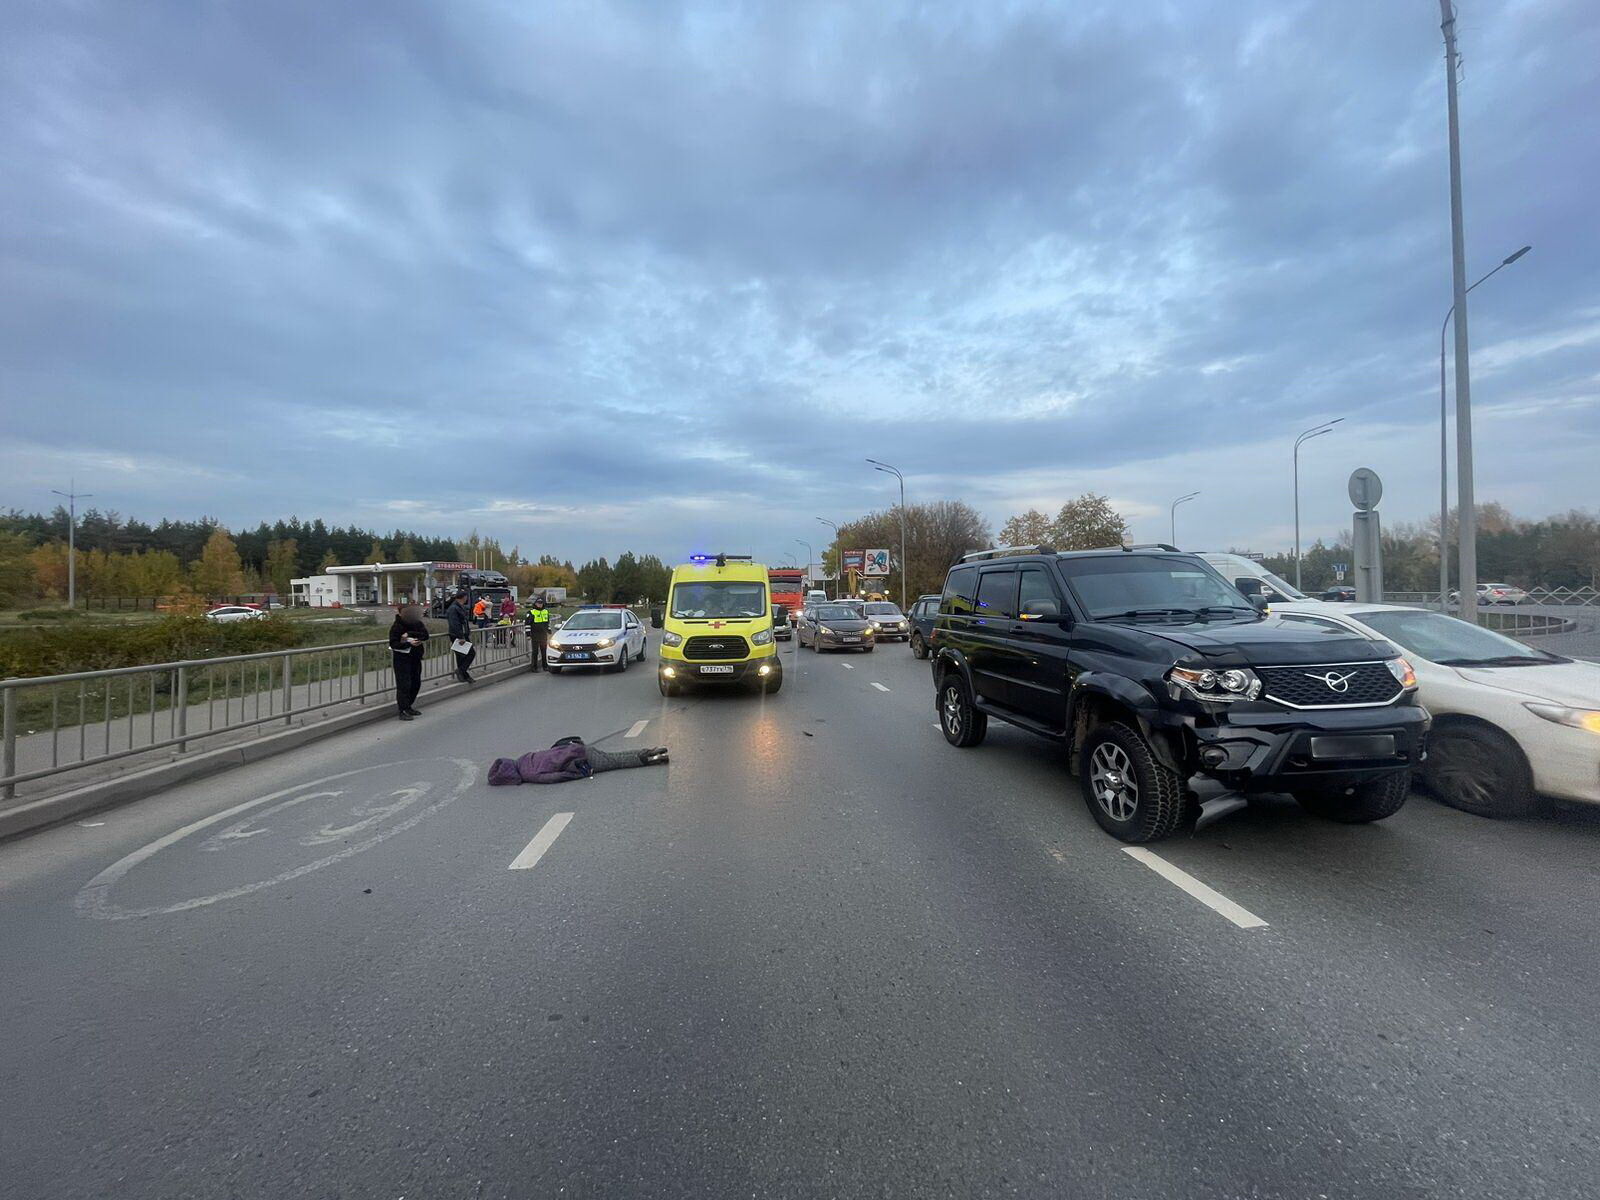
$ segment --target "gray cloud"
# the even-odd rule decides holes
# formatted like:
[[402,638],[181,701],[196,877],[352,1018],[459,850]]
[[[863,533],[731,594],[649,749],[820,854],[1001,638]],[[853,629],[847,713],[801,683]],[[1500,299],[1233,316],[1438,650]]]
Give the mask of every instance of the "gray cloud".
[[[12,4],[0,49],[0,390],[0,503],[40,507],[61,473],[91,474],[105,503],[144,516],[209,512],[236,524],[296,512],[452,533],[474,525],[531,549],[581,556],[635,546],[671,556],[714,542],[778,557],[822,515],[842,519],[891,499],[865,454],[901,464],[917,496],[963,496],[995,518],[1093,486],[1129,505],[1143,537],[1165,532],[1165,500],[1202,485],[1184,525],[1205,544],[1280,546],[1288,528],[1288,442],[1299,427],[1339,412],[1348,422],[1304,464],[1308,529],[1327,534],[1345,522],[1341,480],[1357,464],[1385,474],[1391,520],[1420,516],[1436,497],[1436,340],[1449,292],[1440,37],[1426,8],[1218,3],[1207,5],[872,5],[144,4]],[[1474,296],[1480,493],[1533,513],[1593,503],[1592,463],[1600,458],[1600,315],[1592,202],[1600,155],[1581,115],[1600,110],[1600,21],[1587,5],[1474,1],[1463,9],[1469,257],[1480,272],[1526,241],[1537,251]]]

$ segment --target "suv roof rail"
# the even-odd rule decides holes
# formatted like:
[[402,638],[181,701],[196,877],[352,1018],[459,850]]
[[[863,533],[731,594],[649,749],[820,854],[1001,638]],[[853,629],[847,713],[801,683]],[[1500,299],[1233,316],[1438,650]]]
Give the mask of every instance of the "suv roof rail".
[[1053,547],[1045,545],[1021,545],[1017,546],[998,547],[986,550],[969,552],[961,557],[960,562],[968,562],[1022,554],[1052,554],[1056,552]]
[[1157,550],[1182,553],[1178,547],[1167,543],[1155,542],[1157,543],[1142,543],[1122,546],[1122,549],[1130,551],[1135,550]]

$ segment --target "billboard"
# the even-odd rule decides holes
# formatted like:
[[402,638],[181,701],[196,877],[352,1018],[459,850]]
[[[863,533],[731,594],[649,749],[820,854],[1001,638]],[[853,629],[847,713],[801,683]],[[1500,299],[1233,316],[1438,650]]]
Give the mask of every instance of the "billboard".
[[889,550],[885,549],[869,549],[864,551],[865,561],[862,569],[865,576],[888,576],[890,568]]
[[863,571],[864,552],[860,550],[843,550],[842,555],[842,566],[844,571],[854,571],[859,572]]

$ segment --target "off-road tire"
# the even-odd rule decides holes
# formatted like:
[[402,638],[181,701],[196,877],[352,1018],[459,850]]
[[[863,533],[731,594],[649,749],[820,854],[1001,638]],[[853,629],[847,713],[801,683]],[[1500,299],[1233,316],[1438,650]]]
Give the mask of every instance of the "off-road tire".
[[948,743],[965,749],[976,746],[986,737],[988,716],[976,709],[966,683],[959,671],[952,670],[947,673],[940,683],[936,701],[941,728]]
[[1080,783],[1085,803],[1094,819],[1107,833],[1125,843],[1140,844],[1165,839],[1180,827],[1185,813],[1185,778],[1159,761],[1146,739],[1135,728],[1119,723],[1099,725],[1090,732],[1080,751]]
[[1475,815],[1493,818],[1514,818],[1528,815],[1538,803],[1529,766],[1517,743],[1499,730],[1483,726],[1457,725],[1435,730],[1429,737],[1427,758],[1422,770],[1422,783],[1440,802]]
[[1305,789],[1294,792],[1296,799],[1309,813],[1342,824],[1364,824],[1384,819],[1393,815],[1404,805],[1411,786],[1411,771],[1401,771],[1357,785],[1347,794],[1344,788]]

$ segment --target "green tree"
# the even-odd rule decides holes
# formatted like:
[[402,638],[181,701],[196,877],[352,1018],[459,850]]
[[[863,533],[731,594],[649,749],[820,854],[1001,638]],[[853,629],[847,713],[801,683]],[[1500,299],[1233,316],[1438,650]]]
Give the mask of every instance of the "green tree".
[[585,563],[577,572],[578,589],[583,597],[592,602],[608,602],[611,594],[611,567],[603,556],[597,560]]
[[209,598],[236,594],[243,590],[242,567],[235,544],[225,529],[217,526],[208,538],[199,559],[192,569],[194,588],[202,597]]
[[323,555],[320,561],[319,568],[319,572],[325,572],[329,567],[341,565],[339,561],[339,557],[332,549],[328,549]]
[[1086,493],[1063,505],[1049,529],[1049,544],[1060,550],[1092,549],[1120,545],[1127,537],[1127,520],[1116,512],[1105,497],[1092,493]]
[[34,594],[36,589],[33,568],[30,558],[32,547],[30,539],[20,533],[0,532],[0,606],[10,607]]
[[291,579],[297,574],[298,547],[296,539],[290,538],[283,540],[275,540],[268,544],[265,565],[265,573],[276,593],[286,598],[291,592]]
[[643,575],[638,561],[630,550],[621,555],[612,569],[609,600],[614,603],[632,604],[640,598],[643,592]]

